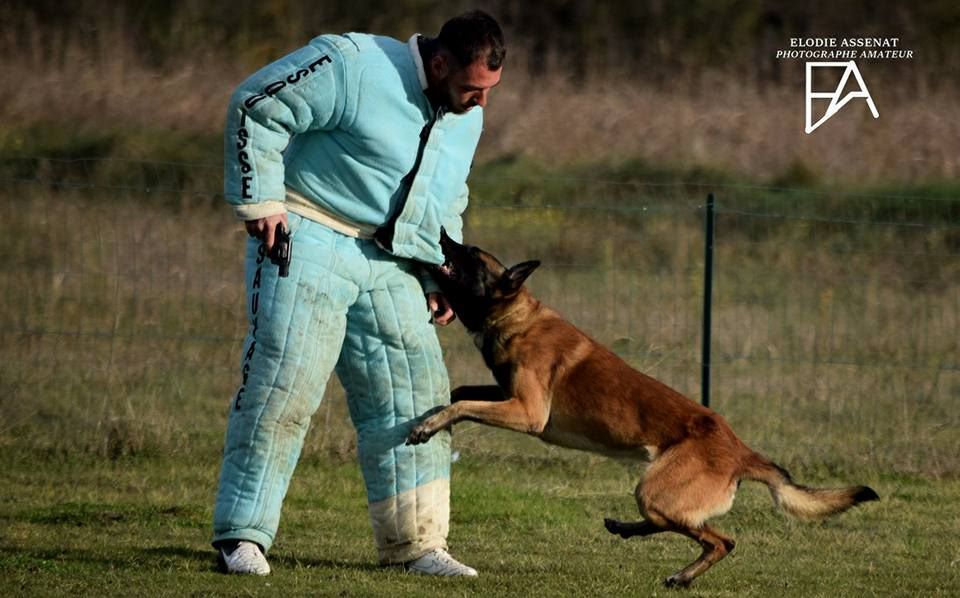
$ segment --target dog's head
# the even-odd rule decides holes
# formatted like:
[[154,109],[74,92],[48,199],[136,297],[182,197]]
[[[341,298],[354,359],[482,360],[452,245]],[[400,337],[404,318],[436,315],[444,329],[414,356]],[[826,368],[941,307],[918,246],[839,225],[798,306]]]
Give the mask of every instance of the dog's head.
[[467,329],[474,332],[480,332],[488,316],[516,298],[527,278],[541,262],[535,260],[524,262],[508,268],[492,255],[477,247],[457,243],[441,229],[440,246],[444,255],[445,263],[431,268],[431,274],[450,303],[455,313]]

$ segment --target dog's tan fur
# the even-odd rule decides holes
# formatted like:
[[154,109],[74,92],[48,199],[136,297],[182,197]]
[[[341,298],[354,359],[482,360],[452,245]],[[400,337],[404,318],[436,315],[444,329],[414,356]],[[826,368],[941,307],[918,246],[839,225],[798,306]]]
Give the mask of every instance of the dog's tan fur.
[[[409,443],[425,442],[435,433],[459,421],[469,420],[527,433],[557,445],[601,453],[618,458],[631,457],[650,462],[648,468],[634,495],[644,520],[638,522],[604,521],[608,530],[625,538],[667,531],[682,533],[701,544],[703,551],[698,559],[666,580],[667,585],[687,585],[734,548],[734,541],[706,524],[707,520],[730,510],[740,479],[757,480],[768,485],[776,503],[792,516],[818,518],[840,512],[878,496],[866,486],[821,491],[793,484],[787,472],[744,444],[720,415],[690,400],[664,384],[636,370],[533,297],[521,284],[537,264],[526,263],[507,270],[490,253],[457,244],[446,237],[441,242],[449,264],[435,276],[460,317],[473,331],[478,345],[499,384],[495,386],[465,386],[453,391],[451,405],[426,419],[410,433]],[[479,286],[487,291],[482,301],[477,296]]]

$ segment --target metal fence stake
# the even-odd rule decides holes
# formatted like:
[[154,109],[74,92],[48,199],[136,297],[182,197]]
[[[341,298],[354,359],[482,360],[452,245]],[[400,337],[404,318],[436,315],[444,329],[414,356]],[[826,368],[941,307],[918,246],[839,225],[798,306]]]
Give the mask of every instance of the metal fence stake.
[[705,217],[705,249],[704,280],[703,324],[702,335],[702,364],[701,401],[704,406],[710,406],[711,330],[712,288],[713,276],[714,228],[714,209],[715,205],[714,194],[710,193],[707,198]]

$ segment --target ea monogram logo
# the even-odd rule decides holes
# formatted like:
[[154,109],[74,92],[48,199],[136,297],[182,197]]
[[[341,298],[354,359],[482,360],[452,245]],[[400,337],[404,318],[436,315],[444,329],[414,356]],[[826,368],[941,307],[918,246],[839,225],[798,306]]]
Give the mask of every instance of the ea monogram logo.
[[[879,114],[871,95],[862,76],[854,61],[848,62],[806,62],[806,124],[805,131],[808,135],[833,116],[852,99],[859,98],[865,99],[875,119]],[[814,68],[837,68],[846,68],[834,92],[818,92],[812,90]],[[813,104],[815,99],[830,99],[830,102],[823,116],[813,124],[812,120]],[[855,78],[859,89],[850,92],[840,98],[849,80],[851,72]]]

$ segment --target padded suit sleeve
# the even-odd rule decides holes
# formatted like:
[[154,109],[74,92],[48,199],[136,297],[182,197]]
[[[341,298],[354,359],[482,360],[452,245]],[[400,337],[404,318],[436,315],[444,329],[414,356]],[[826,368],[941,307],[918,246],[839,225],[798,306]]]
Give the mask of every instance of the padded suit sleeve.
[[[455,201],[452,205],[452,210],[442,217],[442,225],[446,232],[451,238],[459,243],[463,243],[463,226],[462,213],[465,209],[468,203],[469,197],[469,187],[464,183],[462,190]],[[427,267],[423,266],[418,269],[417,276],[425,294],[441,291],[439,287],[430,274]],[[437,245],[439,245],[439,239],[437,239]]]
[[342,55],[337,47],[320,36],[306,46],[259,70],[241,84],[231,97],[228,110],[225,134],[225,198],[233,206],[238,219],[249,220],[285,212],[283,202],[285,194],[283,154],[293,135],[314,130],[328,130],[336,127],[343,115],[345,103],[345,72]]

